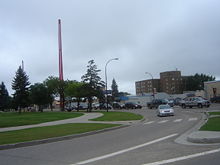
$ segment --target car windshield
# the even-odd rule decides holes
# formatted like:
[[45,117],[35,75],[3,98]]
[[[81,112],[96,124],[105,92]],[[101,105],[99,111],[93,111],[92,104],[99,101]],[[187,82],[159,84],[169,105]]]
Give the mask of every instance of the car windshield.
[[168,105],[161,105],[160,104],[159,109],[169,109],[171,107]]

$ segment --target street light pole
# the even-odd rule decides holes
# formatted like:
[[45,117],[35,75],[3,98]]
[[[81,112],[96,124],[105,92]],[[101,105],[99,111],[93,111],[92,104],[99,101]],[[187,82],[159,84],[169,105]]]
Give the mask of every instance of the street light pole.
[[151,76],[152,80],[152,92],[153,98],[155,98],[153,85],[153,77],[151,73],[147,72],[145,72],[145,74],[149,74]]
[[105,69],[105,89],[106,99],[107,109],[107,113],[108,111],[108,100],[107,87],[107,67],[108,63],[109,63],[114,60],[119,60],[119,58],[114,58],[112,59],[111,59],[106,62]]

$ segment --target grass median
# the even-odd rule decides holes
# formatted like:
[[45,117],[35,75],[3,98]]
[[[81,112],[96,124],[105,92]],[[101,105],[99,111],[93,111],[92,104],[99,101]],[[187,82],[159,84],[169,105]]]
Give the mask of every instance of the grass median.
[[143,119],[143,116],[141,115],[128,112],[100,112],[103,113],[103,116],[93,119],[90,120],[93,121],[124,121],[135,120],[139,120]]
[[216,115],[220,115],[220,112],[209,112],[209,115],[212,117],[209,117],[208,121],[199,129],[202,131],[220,131],[220,116],[214,116]]
[[83,113],[61,112],[25,112],[20,114],[15,112],[7,112],[5,113],[0,113],[0,128],[6,127],[19,126],[26,125],[37,124],[52,121],[67,119],[71,118],[75,118],[83,115]]
[[13,131],[4,132],[0,132],[0,145],[7,144],[11,144],[15,143],[24,142],[35,140],[45,139],[54,137],[58,137],[62,136],[78,134],[92,131],[119,126],[121,125],[117,124],[109,124],[89,123],[75,123],[73,124],[65,124],[52,126],[40,127],[26,129]]

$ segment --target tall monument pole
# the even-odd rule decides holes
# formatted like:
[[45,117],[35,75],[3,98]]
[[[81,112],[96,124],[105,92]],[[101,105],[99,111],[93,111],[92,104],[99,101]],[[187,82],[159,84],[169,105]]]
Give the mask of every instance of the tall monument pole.
[[60,110],[63,111],[64,111],[64,103],[65,101],[64,96],[63,81],[63,67],[62,52],[62,43],[61,28],[61,19],[58,19],[58,39],[59,55],[59,78],[61,83],[60,92]]
[[61,19],[59,19],[58,22],[58,38],[59,52],[59,79],[62,80],[63,80],[63,68],[62,53],[62,43],[61,28]]

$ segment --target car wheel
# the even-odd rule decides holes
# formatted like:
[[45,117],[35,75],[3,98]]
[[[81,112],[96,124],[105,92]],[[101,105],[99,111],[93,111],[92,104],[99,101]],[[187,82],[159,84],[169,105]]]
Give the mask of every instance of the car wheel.
[[185,109],[186,107],[186,105],[184,104],[182,104],[182,108]]
[[203,108],[203,105],[202,104],[198,104],[199,109],[200,108]]

